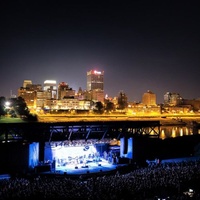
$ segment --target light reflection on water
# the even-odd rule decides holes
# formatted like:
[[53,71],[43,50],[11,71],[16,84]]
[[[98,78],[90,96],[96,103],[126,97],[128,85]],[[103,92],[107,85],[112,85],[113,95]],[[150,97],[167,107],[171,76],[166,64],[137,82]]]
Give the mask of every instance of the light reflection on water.
[[[185,127],[179,126],[161,126],[160,129],[160,138],[162,139],[169,138],[173,137],[172,138],[190,135],[196,134],[194,133],[193,132],[193,128],[184,126]],[[197,130],[197,133],[200,134],[200,130]]]

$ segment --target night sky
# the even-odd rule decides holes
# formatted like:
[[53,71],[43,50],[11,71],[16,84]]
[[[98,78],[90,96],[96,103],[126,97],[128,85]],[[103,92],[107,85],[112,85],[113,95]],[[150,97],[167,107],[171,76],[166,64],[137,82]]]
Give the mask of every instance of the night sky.
[[150,90],[157,95],[157,103],[162,103],[165,92],[177,92],[185,99],[195,99],[200,98],[200,70],[199,66],[200,60],[200,8],[197,1],[138,1],[104,1],[90,1],[75,2],[51,1],[16,1],[1,1],[0,4],[0,71],[0,96],[9,97],[10,93],[17,95],[17,89],[21,87],[25,79],[30,79],[35,84],[43,84],[45,80],[56,80],[58,83],[63,81],[68,83],[68,85],[77,91],[79,87],[86,89],[86,72],[93,69],[104,71],[104,89],[106,94],[111,97],[117,96],[121,90],[128,96],[129,101],[140,101],[144,92]]

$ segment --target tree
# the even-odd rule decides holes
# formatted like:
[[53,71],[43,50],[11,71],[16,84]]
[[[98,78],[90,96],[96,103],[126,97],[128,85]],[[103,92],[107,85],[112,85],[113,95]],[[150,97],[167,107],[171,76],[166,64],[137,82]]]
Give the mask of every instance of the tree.
[[11,99],[11,103],[14,111],[16,114],[21,116],[23,115],[28,116],[29,114],[29,110],[25,101],[22,97],[19,97]]
[[6,114],[5,105],[6,100],[5,97],[0,97],[0,116],[4,116]]
[[116,108],[115,107],[114,103],[109,101],[109,102],[106,103],[105,110],[108,112],[112,111]]
[[103,108],[105,107],[103,106],[102,102],[99,101],[95,103],[95,106],[97,113],[102,114],[104,110]]
[[17,97],[19,98],[12,99],[12,104],[14,113],[13,111],[12,116],[18,115],[22,117],[23,116],[25,120],[32,121],[36,121],[38,120],[37,115],[35,115],[31,114],[24,99],[21,97]]

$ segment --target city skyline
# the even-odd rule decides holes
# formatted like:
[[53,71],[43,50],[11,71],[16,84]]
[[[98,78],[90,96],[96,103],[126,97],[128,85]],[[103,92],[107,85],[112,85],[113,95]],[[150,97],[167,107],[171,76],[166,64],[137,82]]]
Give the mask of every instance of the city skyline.
[[[56,80],[44,80],[43,83],[33,83],[32,80],[24,80],[23,83],[24,84],[17,89],[19,89],[28,87],[26,85],[28,84],[38,86],[44,91],[51,85],[53,88],[53,90],[57,90],[57,92],[53,94],[56,94],[58,91],[59,85],[66,85],[72,91],[74,91],[74,95],[78,94],[80,88],[83,92],[86,91],[93,91],[91,90],[86,90],[88,89],[82,90],[82,86],[81,88],[80,86],[78,90],[74,90],[69,84],[63,81],[58,83]],[[182,98],[181,94],[177,93],[170,92],[166,92],[163,96],[163,99],[161,103],[157,103],[157,97],[156,93],[152,92],[151,90],[147,90],[146,92],[145,90],[141,97],[141,100],[136,102],[137,101],[133,101],[136,103],[142,103],[144,100],[144,95],[148,94],[152,94],[153,95],[153,99],[150,100],[153,102],[152,106],[155,102],[156,105],[161,104],[165,102],[168,95],[175,95],[176,97],[180,96],[179,97],[186,100],[195,100],[193,99],[188,99]],[[121,92],[127,96],[128,102],[133,103],[132,101],[130,101],[128,96],[127,95],[127,94],[122,91],[120,91],[114,96],[109,96],[106,94],[104,94],[104,98],[110,98],[112,99],[117,98],[119,97]],[[93,73],[95,72],[101,74],[101,72],[104,76],[104,71],[102,72],[95,70],[90,70],[87,74],[92,72]],[[18,95],[10,94],[10,97],[14,96],[18,96],[19,94]],[[55,99],[59,99],[61,98],[51,96]],[[196,100],[200,100],[200,99],[196,99]],[[102,84],[104,85],[103,81]],[[99,100],[102,101],[104,100]],[[101,77],[100,79],[102,79]]]
[[199,37],[200,31],[199,24],[200,18],[198,7],[194,2],[190,3],[185,1],[177,2],[159,2],[137,1],[122,3],[113,2],[99,3],[94,2],[74,3],[58,3],[48,2],[48,4],[36,1],[32,3],[24,1],[16,1],[14,2],[1,2],[1,19],[2,23],[0,37],[1,48],[0,53],[1,76],[0,81],[0,96],[10,96],[10,90],[13,94],[17,93],[17,89],[22,86],[23,80],[30,79],[34,83],[38,83],[44,80],[57,80],[57,83],[64,81],[77,91],[79,87],[86,90],[86,72],[92,69],[100,71],[105,71],[104,80],[104,88],[105,94],[112,97],[117,96],[120,90],[127,94],[129,101],[141,101],[143,93],[149,90],[155,93],[157,98],[157,103],[162,103],[165,92],[173,92],[178,93],[185,99],[196,99],[200,97],[199,87],[199,62],[200,42]]

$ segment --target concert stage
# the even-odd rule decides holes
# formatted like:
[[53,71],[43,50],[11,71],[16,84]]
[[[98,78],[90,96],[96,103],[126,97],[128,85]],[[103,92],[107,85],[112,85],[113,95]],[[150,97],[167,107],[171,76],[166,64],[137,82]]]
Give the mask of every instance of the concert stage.
[[[67,141],[45,142],[43,154],[44,152],[44,161],[38,162],[38,158],[39,146],[37,143],[33,143],[30,145],[31,147],[29,159],[31,164],[36,164],[31,166],[34,168],[35,173],[47,173],[66,174],[77,175],[83,174],[111,172],[123,166],[128,163],[129,159],[128,157],[123,159],[120,157],[124,156],[123,152],[120,153],[120,146],[110,147],[108,143],[102,143],[104,142],[99,143],[96,141],[92,141],[76,140],[78,141],[71,142]],[[128,142],[127,147],[128,149]]]

